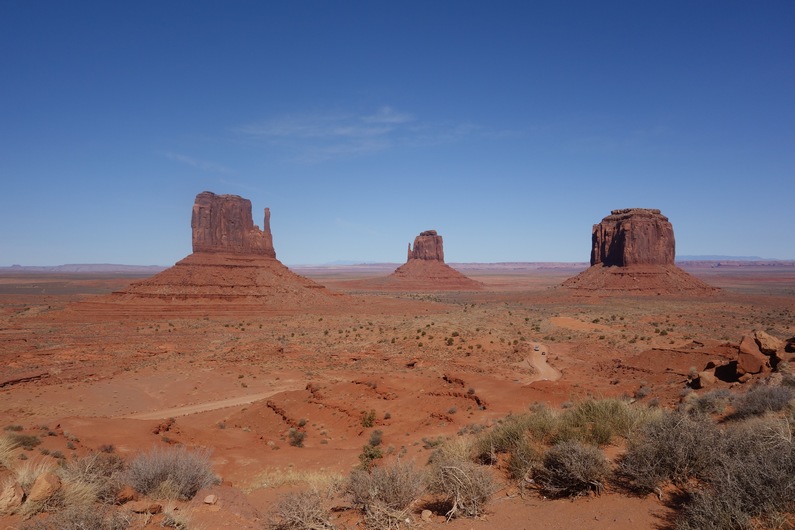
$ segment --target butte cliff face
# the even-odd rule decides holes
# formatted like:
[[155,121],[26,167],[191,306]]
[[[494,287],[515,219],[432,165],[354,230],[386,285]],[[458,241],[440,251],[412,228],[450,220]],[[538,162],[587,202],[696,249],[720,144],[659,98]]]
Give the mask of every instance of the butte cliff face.
[[620,266],[643,265],[673,265],[675,257],[675,244],[673,228],[667,217],[663,216],[658,209],[631,208],[631,209],[614,210],[598,224],[593,226],[592,236],[591,265]]
[[626,293],[649,294],[706,294],[717,290],[675,266],[675,242],[673,228],[669,220],[656,209],[629,208],[614,211],[592,228],[591,266],[576,277],[566,280],[562,286],[579,291],[597,294],[617,294]]
[[444,256],[442,236],[438,235],[435,229],[422,232],[415,238],[413,248],[409,243],[407,261],[416,260],[427,260],[444,262]]
[[197,194],[193,208],[191,223],[193,252],[244,254],[276,257],[270,229],[270,212],[267,207],[264,212],[264,222],[262,231],[253,223],[251,201],[235,195],[217,195],[208,191]]

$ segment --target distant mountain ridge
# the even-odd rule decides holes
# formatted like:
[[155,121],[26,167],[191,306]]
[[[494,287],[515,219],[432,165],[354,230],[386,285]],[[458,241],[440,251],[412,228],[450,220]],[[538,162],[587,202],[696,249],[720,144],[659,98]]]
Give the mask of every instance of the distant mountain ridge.
[[741,256],[719,255],[684,255],[676,257],[676,261],[780,261],[776,259],[763,258],[758,256]]
[[31,266],[13,265],[9,267],[0,267],[0,272],[7,273],[45,272],[52,273],[128,273],[153,274],[164,270],[168,267],[156,265],[145,265],[103,264],[66,264],[54,266]]

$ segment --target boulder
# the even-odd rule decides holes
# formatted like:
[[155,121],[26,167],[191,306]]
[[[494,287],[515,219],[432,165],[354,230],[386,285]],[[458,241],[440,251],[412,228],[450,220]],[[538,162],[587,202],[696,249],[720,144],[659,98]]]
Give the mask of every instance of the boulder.
[[24,496],[23,488],[15,481],[11,481],[4,484],[0,489],[0,515],[12,514],[21,506]]
[[737,373],[741,375],[748,373],[753,374],[761,373],[766,367],[775,366],[779,359],[772,358],[773,362],[762,353],[753,337],[744,334],[739,344],[738,363]]
[[270,210],[265,208],[263,230],[253,223],[251,202],[247,199],[234,195],[217,195],[208,191],[196,195],[191,221],[193,253],[224,253],[265,256],[275,258],[270,225]]
[[52,497],[61,487],[61,480],[55,473],[47,472],[38,476],[34,482],[27,497],[27,502],[39,502],[44,501]]
[[593,226],[592,237],[591,265],[602,264],[606,266],[656,265],[673,265],[675,256],[675,240],[672,226],[668,219],[657,209],[630,208],[628,209],[614,210],[598,224]]
[[409,244],[407,261],[416,260],[427,260],[444,262],[444,256],[442,236],[438,235],[435,230],[428,230],[420,233],[415,239],[413,249],[411,244]]
[[761,330],[754,330],[754,340],[762,354],[770,356],[783,351],[785,342]]

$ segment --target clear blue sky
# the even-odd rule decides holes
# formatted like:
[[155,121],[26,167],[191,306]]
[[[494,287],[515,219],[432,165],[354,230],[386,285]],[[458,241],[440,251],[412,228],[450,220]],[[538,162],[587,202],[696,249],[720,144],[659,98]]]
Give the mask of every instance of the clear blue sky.
[[674,225],[678,254],[723,254],[795,259],[795,3],[791,0],[731,1],[362,1],[0,1],[0,177],[2,181],[0,265],[50,265],[68,263],[171,264],[190,253],[190,213],[195,195],[203,190],[241,195],[253,201],[256,223],[270,206],[277,257],[287,264],[337,261],[396,262],[404,260],[406,246],[421,230],[436,229],[444,236],[447,262],[588,261],[591,226],[617,207],[659,207]]

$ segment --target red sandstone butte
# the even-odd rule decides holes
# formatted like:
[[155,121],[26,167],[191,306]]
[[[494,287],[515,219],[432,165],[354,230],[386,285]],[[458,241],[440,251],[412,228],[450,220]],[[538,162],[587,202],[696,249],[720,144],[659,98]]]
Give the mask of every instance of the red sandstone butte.
[[613,211],[592,229],[591,266],[580,274],[563,282],[563,287],[594,294],[620,294],[624,293],[647,294],[708,294],[718,290],[685,272],[675,265],[675,242],[673,228],[669,220],[656,209],[631,208]]
[[421,232],[415,239],[413,249],[409,243],[407,262],[415,259],[437,261],[444,263],[444,259],[443,242],[442,237],[437,234],[436,230],[429,230]]
[[267,207],[264,211],[264,222],[262,231],[252,221],[252,206],[249,200],[236,195],[217,195],[206,190],[196,196],[191,218],[193,253],[203,252],[260,255],[276,258],[270,227],[270,212]]
[[[290,310],[328,304],[331,297],[324,287],[307,278],[294,273],[277,260],[272,240],[269,209],[264,209],[264,223],[262,231],[253,223],[250,200],[234,195],[219,195],[206,191],[196,195],[191,218],[193,253],[156,275],[131,284],[124,289],[96,302],[80,304],[81,309],[104,312],[109,314],[118,309],[129,311],[135,306],[137,312],[161,310],[163,305],[170,306],[167,310],[187,313],[204,311],[208,305],[222,306],[229,310]],[[114,305],[116,309],[112,310],[107,305]]]
[[673,228],[667,217],[663,216],[658,209],[633,208],[629,209],[614,210],[598,224],[593,226],[592,237],[591,265],[602,264],[609,266],[653,265],[673,265],[675,256],[675,244]]

